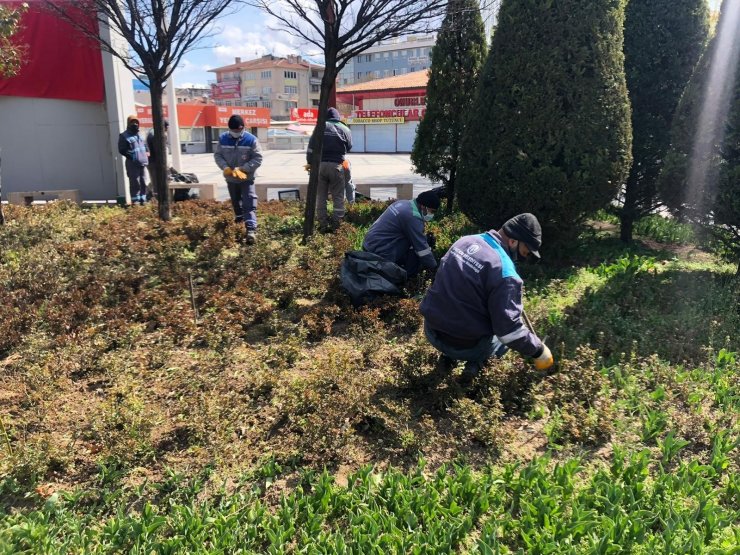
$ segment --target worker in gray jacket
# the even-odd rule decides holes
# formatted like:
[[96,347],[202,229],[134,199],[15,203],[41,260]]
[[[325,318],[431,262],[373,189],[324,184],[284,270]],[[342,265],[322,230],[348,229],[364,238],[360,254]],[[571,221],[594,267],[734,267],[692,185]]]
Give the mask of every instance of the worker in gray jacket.
[[246,230],[246,244],[255,244],[257,235],[257,198],[254,180],[256,172],[262,163],[263,157],[257,137],[246,131],[243,118],[237,114],[233,114],[228,121],[229,131],[221,134],[217,148],[214,154],[215,162],[222,171],[226,181],[235,216],[235,223],[245,222]]
[[432,345],[450,359],[467,361],[459,383],[465,386],[470,385],[490,356],[500,357],[510,348],[525,356],[534,358],[536,368],[544,372],[551,368],[554,362],[550,349],[523,322],[522,283],[513,262],[531,257],[540,258],[541,228],[535,216],[526,212],[508,220],[498,232],[493,230],[479,235],[464,236],[454,243],[442,259],[433,284],[419,307],[425,319],[424,327],[426,336]]
[[413,277],[423,268],[432,270],[438,266],[424,232],[425,223],[432,220],[440,204],[439,196],[431,191],[424,191],[414,200],[399,200],[390,205],[374,223],[366,235],[363,244],[363,250],[373,253],[404,268],[408,277]]

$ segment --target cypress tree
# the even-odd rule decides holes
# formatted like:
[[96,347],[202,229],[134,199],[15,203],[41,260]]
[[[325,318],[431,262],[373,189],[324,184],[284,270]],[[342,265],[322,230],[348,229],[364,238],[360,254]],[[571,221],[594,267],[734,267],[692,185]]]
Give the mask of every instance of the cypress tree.
[[460,170],[458,198],[461,209],[481,227],[496,227],[515,214],[528,211],[537,214],[550,240],[571,235],[586,217],[612,200],[626,177],[631,160],[631,134],[630,111],[625,81],[623,46],[624,0],[503,0],[491,48],[480,79],[471,119],[463,139],[463,159]]
[[671,122],[682,93],[704,48],[708,36],[709,18],[706,0],[630,0],[626,11],[625,30],[625,70],[632,110],[633,145],[633,163],[624,189],[620,216],[622,241],[631,242],[633,223],[640,217],[654,210],[657,204],[657,192],[656,183],[662,163],[669,146]]
[[427,89],[426,112],[418,128],[411,156],[417,172],[445,185],[447,193],[447,213],[452,211],[457,173],[460,161],[460,142],[466,118],[471,109],[473,96],[487,47],[484,27],[477,0],[451,0],[448,4],[446,14],[438,34],[436,43],[431,52],[432,61]]
[[666,157],[665,165],[658,181],[658,188],[661,200],[673,213],[706,229],[718,239],[718,251],[734,263],[740,262],[740,137],[740,34],[736,31],[740,25],[740,0],[724,0],[716,33],[710,42],[684,92],[678,107],[671,132],[671,148]]

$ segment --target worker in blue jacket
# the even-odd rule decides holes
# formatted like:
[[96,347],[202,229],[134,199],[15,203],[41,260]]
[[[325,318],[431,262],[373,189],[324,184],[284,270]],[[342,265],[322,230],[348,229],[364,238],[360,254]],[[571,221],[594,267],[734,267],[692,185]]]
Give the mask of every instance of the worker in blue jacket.
[[246,228],[246,244],[255,244],[257,234],[257,198],[254,181],[256,171],[262,163],[263,157],[257,137],[245,130],[243,117],[234,113],[228,120],[229,131],[221,134],[217,148],[214,154],[215,162],[222,171],[226,181],[235,216],[236,223],[244,221]]
[[374,223],[367,233],[363,243],[363,250],[373,253],[404,268],[409,278],[415,276],[423,268],[432,270],[438,266],[424,231],[425,223],[432,220],[440,204],[439,196],[430,190],[421,193],[413,200],[398,200],[391,204]]
[[490,356],[500,357],[510,348],[525,356],[534,358],[536,369],[545,372],[553,366],[554,360],[550,350],[523,321],[522,287],[523,283],[513,263],[530,257],[540,258],[541,228],[535,215],[524,213],[508,220],[499,231],[492,230],[479,235],[464,236],[454,243],[442,259],[433,284],[420,305],[425,322],[424,327],[426,337],[435,348],[450,359],[467,361],[459,383],[465,386],[470,385]]

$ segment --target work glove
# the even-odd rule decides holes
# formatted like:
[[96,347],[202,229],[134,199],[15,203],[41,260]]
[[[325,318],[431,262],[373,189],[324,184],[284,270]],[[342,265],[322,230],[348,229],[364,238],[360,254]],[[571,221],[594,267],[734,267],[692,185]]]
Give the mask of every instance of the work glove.
[[233,172],[232,168],[228,167],[225,167],[223,171],[223,175],[227,177],[232,176]]
[[554,363],[554,359],[552,354],[549,348],[543,343],[543,351],[540,356],[536,357],[534,361],[535,368],[539,371],[547,371],[552,367]]
[[436,247],[436,239],[435,235],[431,232],[426,233],[426,239],[429,246],[433,251]]
[[310,173],[311,169],[311,165],[307,163],[303,166],[305,171],[309,173]]
[[249,175],[237,167],[236,169],[234,169],[232,173],[233,177],[237,178],[241,180],[247,180]]

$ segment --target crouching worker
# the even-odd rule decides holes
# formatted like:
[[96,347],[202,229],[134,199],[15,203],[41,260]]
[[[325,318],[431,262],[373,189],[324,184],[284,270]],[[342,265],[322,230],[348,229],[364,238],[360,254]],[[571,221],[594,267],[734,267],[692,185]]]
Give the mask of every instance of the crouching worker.
[[534,214],[524,213],[508,220],[498,232],[492,230],[479,235],[464,236],[454,243],[442,259],[433,284],[419,307],[425,319],[424,329],[426,337],[434,347],[450,359],[467,361],[459,383],[463,386],[469,386],[490,357],[501,357],[510,348],[525,356],[534,358],[536,370],[545,372],[553,366],[554,360],[549,348],[526,326],[522,316],[522,280],[517,273],[514,262],[532,257],[538,259],[541,242],[541,227]]
[[407,272],[407,278],[415,277],[422,268],[432,270],[438,266],[424,231],[425,223],[432,220],[440,204],[439,196],[430,190],[419,194],[415,200],[399,200],[390,205],[373,224],[367,233],[363,243],[363,250],[377,255],[402,267]]
[[431,192],[423,192],[414,200],[399,200],[390,205],[372,226],[365,237],[362,251],[353,251],[346,253],[341,269],[341,283],[343,288],[349,295],[354,306],[359,306],[381,295],[400,295],[407,280],[417,274],[421,267],[434,269],[437,265],[427,238],[424,234],[424,223],[431,220],[440,202],[438,196]]

